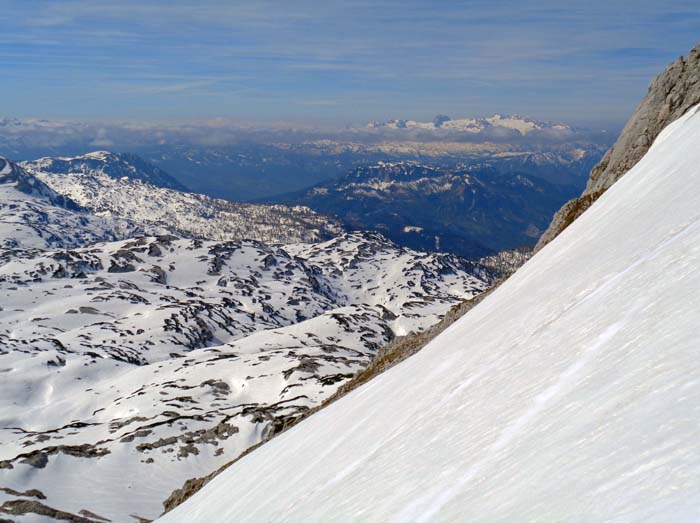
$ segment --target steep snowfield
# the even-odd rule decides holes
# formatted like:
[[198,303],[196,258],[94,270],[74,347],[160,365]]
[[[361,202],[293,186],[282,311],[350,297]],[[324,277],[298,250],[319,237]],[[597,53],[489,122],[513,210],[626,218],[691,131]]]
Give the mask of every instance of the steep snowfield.
[[66,250],[0,249],[0,520],[8,513],[19,521],[36,521],[36,516],[24,512],[62,510],[81,523],[102,521],[91,517],[80,521],[86,510],[116,523],[159,516],[166,498],[188,479],[209,474],[320,403],[371,361],[372,357],[397,334],[423,330],[438,321],[454,305],[488,287],[488,269],[450,255],[420,253],[400,248],[377,234],[352,233],[321,244],[267,245],[257,241],[221,242],[181,239],[170,236],[147,237]]
[[184,505],[162,518],[162,522],[295,521],[700,521],[700,361],[698,357],[700,290],[700,114],[693,110],[665,130],[641,162],[601,197],[595,205],[476,308],[413,357],[260,448],[217,477]]
[[301,206],[265,205],[238,203],[183,191],[180,184],[166,173],[134,155],[96,152],[74,158],[44,158],[30,162],[25,162],[21,165],[55,191],[71,199],[99,216],[116,217],[137,223],[154,230],[160,229],[182,236],[220,240],[239,240],[249,238],[267,242],[320,241],[341,233],[343,228],[332,219]]

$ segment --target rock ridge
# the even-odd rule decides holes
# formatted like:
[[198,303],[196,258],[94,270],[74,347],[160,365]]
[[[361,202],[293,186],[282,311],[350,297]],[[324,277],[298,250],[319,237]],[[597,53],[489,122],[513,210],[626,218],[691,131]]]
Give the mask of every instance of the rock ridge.
[[684,114],[692,107],[700,103],[700,44],[697,44],[686,57],[682,56],[651,82],[647,94],[628,121],[616,143],[592,170],[586,187],[582,195],[566,203],[555,215],[549,227],[542,236],[534,250],[539,250],[552,240],[598,199],[603,193],[634,166],[647,152],[660,132],[669,124]]

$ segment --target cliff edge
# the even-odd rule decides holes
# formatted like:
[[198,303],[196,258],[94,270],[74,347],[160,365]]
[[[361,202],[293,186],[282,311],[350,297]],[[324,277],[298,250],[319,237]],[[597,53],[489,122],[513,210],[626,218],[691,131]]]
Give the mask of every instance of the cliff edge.
[[581,196],[566,203],[555,215],[549,227],[542,236],[534,250],[538,251],[558,235],[589,207],[611,186],[634,166],[647,152],[660,132],[669,124],[681,116],[689,109],[700,102],[700,43],[690,51],[687,57],[682,57],[667,67],[665,71],[653,80],[646,96],[632,115],[615,144],[592,170],[586,188]]

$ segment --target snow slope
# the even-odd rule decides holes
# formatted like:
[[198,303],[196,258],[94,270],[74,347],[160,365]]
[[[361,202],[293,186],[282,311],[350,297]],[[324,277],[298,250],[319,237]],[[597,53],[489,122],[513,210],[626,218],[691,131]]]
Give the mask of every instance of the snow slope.
[[253,452],[216,478],[190,500],[161,519],[165,523],[183,522],[274,521],[696,521],[700,520],[700,363],[698,356],[700,291],[700,116],[696,108],[668,127],[643,159],[551,244],[544,248],[500,288],[418,354]]

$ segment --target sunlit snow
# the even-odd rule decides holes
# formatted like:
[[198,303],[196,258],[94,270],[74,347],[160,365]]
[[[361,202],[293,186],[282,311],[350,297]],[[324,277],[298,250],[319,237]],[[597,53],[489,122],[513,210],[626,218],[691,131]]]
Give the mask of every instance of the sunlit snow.
[[162,522],[297,521],[700,521],[700,321],[700,114],[692,110],[662,133],[646,156],[577,221],[476,308],[413,357],[260,448],[223,473],[189,501],[163,518]]

